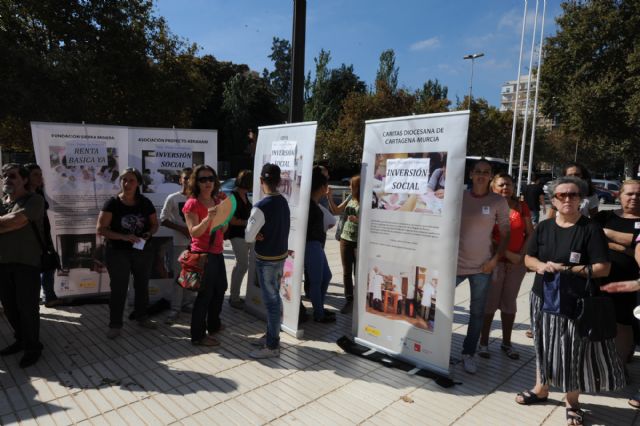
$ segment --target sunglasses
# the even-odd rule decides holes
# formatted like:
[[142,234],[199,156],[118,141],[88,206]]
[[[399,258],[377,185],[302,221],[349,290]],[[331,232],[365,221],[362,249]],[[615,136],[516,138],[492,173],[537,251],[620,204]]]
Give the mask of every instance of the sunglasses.
[[213,176],[200,176],[202,177],[198,177],[197,180],[199,183],[214,182],[216,181],[216,178]]
[[574,200],[579,198],[580,194],[576,192],[567,192],[563,193],[556,193],[554,194],[554,198],[561,201],[565,199]]

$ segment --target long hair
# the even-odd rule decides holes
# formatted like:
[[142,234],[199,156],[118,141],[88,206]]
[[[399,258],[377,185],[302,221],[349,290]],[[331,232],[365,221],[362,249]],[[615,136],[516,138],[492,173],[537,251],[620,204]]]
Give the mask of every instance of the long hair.
[[122,186],[122,181],[125,174],[130,173],[134,174],[135,177],[138,184],[136,190],[136,196],[142,196],[141,189],[143,184],[143,180],[142,175],[138,169],[131,167],[122,170],[118,178],[119,179],[120,189],[119,194],[123,193]]
[[214,186],[212,191],[211,196],[215,196],[218,192],[221,186],[218,176],[216,172],[211,166],[205,165],[197,165],[193,171],[189,179],[188,192],[191,197],[196,198],[200,195],[200,190],[197,179],[200,172],[204,170],[210,171],[215,178],[214,182]]
[[352,191],[352,199],[356,200],[359,204],[360,202],[360,184],[361,180],[360,175],[355,175],[351,178],[350,183]]

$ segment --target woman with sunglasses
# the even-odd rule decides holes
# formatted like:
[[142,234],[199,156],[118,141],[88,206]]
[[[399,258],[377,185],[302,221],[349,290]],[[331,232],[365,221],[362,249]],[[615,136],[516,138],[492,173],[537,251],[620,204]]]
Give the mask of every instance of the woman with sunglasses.
[[[593,217],[598,212],[599,204],[599,200],[591,179],[591,175],[588,169],[582,164],[574,162],[571,162],[565,165],[563,176],[573,176],[581,179],[587,184],[587,190],[580,203],[579,210],[581,214],[587,217]],[[547,219],[551,218],[557,213],[552,203],[552,208],[547,210]]]
[[[611,272],[602,282],[606,283],[632,280],[638,278],[638,266],[634,258],[634,241],[640,231],[640,180],[625,180],[622,185],[620,192],[621,208],[616,210],[606,210],[599,212],[593,219],[602,226],[608,241],[609,253],[611,261]],[[632,313],[637,303],[635,294],[620,293],[612,295],[615,306],[617,327],[616,344],[622,362],[626,363],[633,355],[635,348],[632,324],[635,320]]]
[[220,182],[214,169],[207,165],[199,165],[194,170],[189,179],[189,190],[190,196],[182,209],[191,238],[190,251],[200,253],[207,253],[207,261],[205,271],[205,281],[201,286],[193,306],[191,325],[191,340],[194,345],[209,346],[217,346],[220,342],[213,336],[224,328],[220,320],[220,315],[227,286],[227,280],[223,252],[223,234],[226,227],[211,231],[213,219],[216,215],[217,206],[227,197],[224,193],[219,191],[220,187]]
[[158,325],[146,316],[149,299],[148,284],[151,273],[153,252],[148,241],[157,231],[159,226],[155,209],[151,201],[141,194],[142,176],[136,168],[127,168],[122,171],[119,177],[121,190],[118,194],[105,202],[98,218],[97,233],[106,238],[106,263],[110,281],[111,292],[109,305],[110,315],[108,338],[113,339],[120,335],[123,324],[123,317],[130,275],[134,278],[135,299],[134,304],[134,317],[142,328],[154,329]]
[[[524,253],[527,240],[533,232],[533,226],[531,220],[531,213],[525,201],[518,201],[514,196],[514,186],[512,177],[505,173],[497,173],[491,182],[491,189],[506,200],[509,206],[510,233],[508,246],[504,255],[498,261],[492,273],[485,309],[485,314],[478,352],[479,357],[489,358],[488,341],[494,315],[497,310],[501,310],[502,338],[501,350],[511,359],[519,360],[519,353],[511,346],[511,336],[517,308],[516,301],[521,284],[526,272],[524,264]],[[493,235],[495,243],[499,242],[500,235],[497,229],[494,229]]]
[[[535,386],[530,390],[519,393],[516,398],[517,403],[527,405],[547,401],[550,385],[566,393],[565,401],[567,425],[582,425],[584,413],[580,408],[579,397],[581,392],[613,391],[626,385],[622,365],[616,351],[614,339],[597,342],[579,336],[573,315],[561,311],[553,313],[551,295],[551,279],[559,274],[573,274],[565,277],[574,284],[571,291],[578,293],[584,292],[589,265],[592,271],[591,276],[595,278],[607,276],[610,269],[606,238],[601,228],[579,212],[580,203],[589,189],[582,179],[567,175],[554,181],[547,187],[553,205],[558,212],[555,218],[541,222],[533,233],[528,245],[525,261],[527,268],[536,272],[530,302],[533,335],[537,370]],[[576,301],[565,305],[575,309]],[[561,286],[568,285],[561,281]],[[568,299],[563,299],[563,306]]]

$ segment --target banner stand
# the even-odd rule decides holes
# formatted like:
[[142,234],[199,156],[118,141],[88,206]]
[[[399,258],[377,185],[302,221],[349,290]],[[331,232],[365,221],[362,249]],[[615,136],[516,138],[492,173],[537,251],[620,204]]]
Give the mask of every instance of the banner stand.
[[[371,348],[372,345],[368,342],[359,342],[360,339],[356,338],[355,342],[345,335],[337,340],[337,344],[346,352],[381,364],[389,368],[395,368],[406,372],[410,374],[432,379],[440,386],[444,388],[449,388],[463,383],[454,381],[449,377],[447,371],[436,370],[431,366],[425,369],[402,360],[388,354],[383,350],[375,350],[378,348]],[[369,346],[364,345],[360,343],[365,343]]]

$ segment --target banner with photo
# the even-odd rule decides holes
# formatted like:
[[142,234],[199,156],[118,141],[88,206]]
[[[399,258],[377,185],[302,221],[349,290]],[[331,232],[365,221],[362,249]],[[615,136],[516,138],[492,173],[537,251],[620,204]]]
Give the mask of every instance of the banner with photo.
[[[151,200],[156,209],[158,220],[165,200],[171,194],[182,190],[179,180],[182,169],[204,164],[211,165],[217,172],[217,130],[207,130],[147,128],[129,128],[129,146],[128,165],[141,171],[143,179],[142,194]],[[151,241],[155,255],[149,287],[150,302],[162,298],[171,300],[176,278],[178,273],[176,260],[186,243],[182,234],[161,225]]]
[[[277,163],[281,169],[281,182],[277,190],[288,200],[291,218],[288,247],[289,247],[289,256],[285,262],[283,277],[280,284],[280,292],[283,306],[282,329],[298,338],[302,337],[302,331],[298,327],[298,319],[301,296],[302,279],[304,271],[304,253],[306,242],[306,232],[310,199],[311,181],[317,124],[312,122],[260,127],[255,157],[254,169],[253,200],[254,205],[265,196],[260,185],[260,173],[264,163]],[[266,313],[257,279],[248,279],[245,309],[258,317],[266,318]]]
[[459,229],[463,186],[469,112],[455,112],[366,121],[361,177],[361,205],[360,216],[357,297],[357,311],[354,315],[354,334],[358,343],[406,360],[420,367],[448,374],[452,326]]
[[119,189],[119,170],[127,166],[128,146],[128,127],[73,124],[31,123],[36,160],[42,170],[45,186],[46,199],[49,205],[48,214],[51,226],[51,234],[54,245],[61,258],[62,269],[54,273],[54,289],[58,297],[101,294],[110,292],[109,278],[104,260],[105,248],[103,239],[96,235],[96,223],[99,212],[105,201],[117,193]]
[[[159,215],[166,196],[181,189],[177,179],[182,168],[205,162],[215,168],[217,164],[217,131],[170,129],[152,129],[80,124],[37,123],[31,123],[36,160],[43,172],[52,237],[57,251],[61,255],[62,270],[55,273],[54,289],[59,298],[110,293],[109,279],[104,260],[104,240],[96,234],[97,217],[105,201],[119,192],[119,172],[126,167],[134,167],[143,172],[143,186],[144,195],[151,199]],[[151,302],[161,297],[169,299],[176,274],[174,260],[178,255],[174,249],[174,231],[161,226],[150,242],[153,246],[155,254],[149,290]]]

